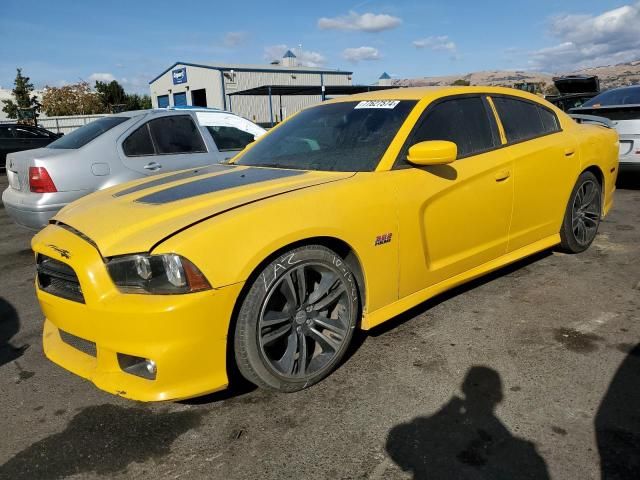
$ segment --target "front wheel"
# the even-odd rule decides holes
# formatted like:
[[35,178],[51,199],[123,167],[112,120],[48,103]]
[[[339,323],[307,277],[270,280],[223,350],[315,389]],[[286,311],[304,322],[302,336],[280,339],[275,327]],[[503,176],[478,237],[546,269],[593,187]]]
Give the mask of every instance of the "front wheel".
[[561,238],[561,246],[564,251],[571,253],[579,253],[587,249],[595,239],[601,218],[602,192],[600,184],[594,174],[590,172],[583,172],[578,179],[571,195],[566,211],[560,234]]
[[314,245],[294,249],[279,257],[264,268],[253,281],[240,308],[236,325],[234,341],[235,358],[240,371],[247,380],[261,387],[273,390],[288,392],[298,391],[319,381],[335,369],[345,353],[352,338],[360,308],[358,291],[354,275],[344,260],[334,252],[322,246]]

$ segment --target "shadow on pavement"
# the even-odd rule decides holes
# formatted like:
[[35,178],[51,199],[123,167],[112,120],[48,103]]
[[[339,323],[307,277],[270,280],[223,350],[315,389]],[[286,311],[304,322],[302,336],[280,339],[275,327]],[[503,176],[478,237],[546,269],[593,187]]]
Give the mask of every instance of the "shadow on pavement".
[[10,342],[11,338],[18,333],[20,324],[17,312],[13,306],[7,301],[0,296],[0,366],[10,362],[18,358],[23,354],[27,347],[26,345],[21,347],[14,347]]
[[473,366],[467,373],[461,387],[464,399],[454,395],[440,410],[429,416],[416,418],[407,423],[394,426],[387,436],[386,449],[392,460],[404,471],[411,472],[415,480],[464,479],[530,479],[541,480],[550,479],[546,464],[535,448],[535,444],[513,435],[495,414],[495,408],[503,400],[502,383],[498,372],[486,366]]
[[640,190],[640,171],[623,171],[619,173],[618,178],[616,184],[617,188],[626,189],[636,190]]
[[601,461],[602,480],[628,480],[640,478],[640,343],[630,350],[627,356],[618,369],[599,407],[595,420],[596,438]]
[[152,458],[158,459],[170,453],[172,443],[182,434],[200,425],[202,413],[193,411],[154,413],[149,410],[135,407],[127,408],[107,404],[85,408],[74,417],[63,431],[38,441],[15,456],[0,467],[0,479],[58,479],[73,475],[80,475],[92,472],[102,475],[114,474],[125,470],[128,465],[134,462],[144,462]]

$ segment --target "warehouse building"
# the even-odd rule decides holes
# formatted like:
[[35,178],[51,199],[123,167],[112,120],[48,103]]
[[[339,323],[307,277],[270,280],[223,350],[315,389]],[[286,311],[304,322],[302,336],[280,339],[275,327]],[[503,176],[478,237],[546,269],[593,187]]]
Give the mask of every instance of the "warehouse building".
[[218,64],[200,64],[177,62],[168,68],[150,82],[150,88],[153,107],[184,106],[188,105],[223,109],[231,111],[260,124],[269,124],[274,120],[278,122],[301,109],[321,101],[323,97],[318,88],[318,94],[310,95],[234,95],[237,93],[257,87],[270,86],[352,86],[352,72],[322,68],[299,66],[295,54],[288,50],[281,61],[276,64],[264,65]]

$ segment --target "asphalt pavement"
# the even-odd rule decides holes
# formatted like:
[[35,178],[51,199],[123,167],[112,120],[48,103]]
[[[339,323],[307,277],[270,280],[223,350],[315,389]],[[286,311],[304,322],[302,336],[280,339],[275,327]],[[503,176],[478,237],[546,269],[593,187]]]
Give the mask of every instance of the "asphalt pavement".
[[[547,251],[427,302],[371,332],[359,335],[346,362],[330,377],[310,389],[293,394],[276,394],[244,387],[181,403],[141,404],[103,393],[90,383],[54,365],[43,356],[41,341],[42,316],[34,294],[34,264],[30,244],[31,233],[15,226],[0,207],[0,479],[77,478],[346,479],[411,479],[504,478],[559,479],[640,478],[640,177],[624,177],[616,196],[615,206],[589,251],[575,256]],[[6,188],[6,176],[1,175],[0,189]]]

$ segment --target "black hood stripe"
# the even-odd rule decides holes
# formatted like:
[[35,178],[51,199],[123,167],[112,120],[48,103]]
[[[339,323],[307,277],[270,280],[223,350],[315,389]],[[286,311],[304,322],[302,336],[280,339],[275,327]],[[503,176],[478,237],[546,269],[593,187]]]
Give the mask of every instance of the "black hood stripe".
[[151,188],[178,181],[222,171],[228,171],[237,167],[233,165],[220,165],[216,164],[201,168],[182,172],[157,179],[134,186],[113,194],[113,197],[119,197]]
[[255,168],[245,168],[222,175],[205,178],[165,189],[140,198],[135,201],[150,204],[163,204],[229,189],[252,184],[262,182],[306,174],[306,172],[300,171],[277,169]]

